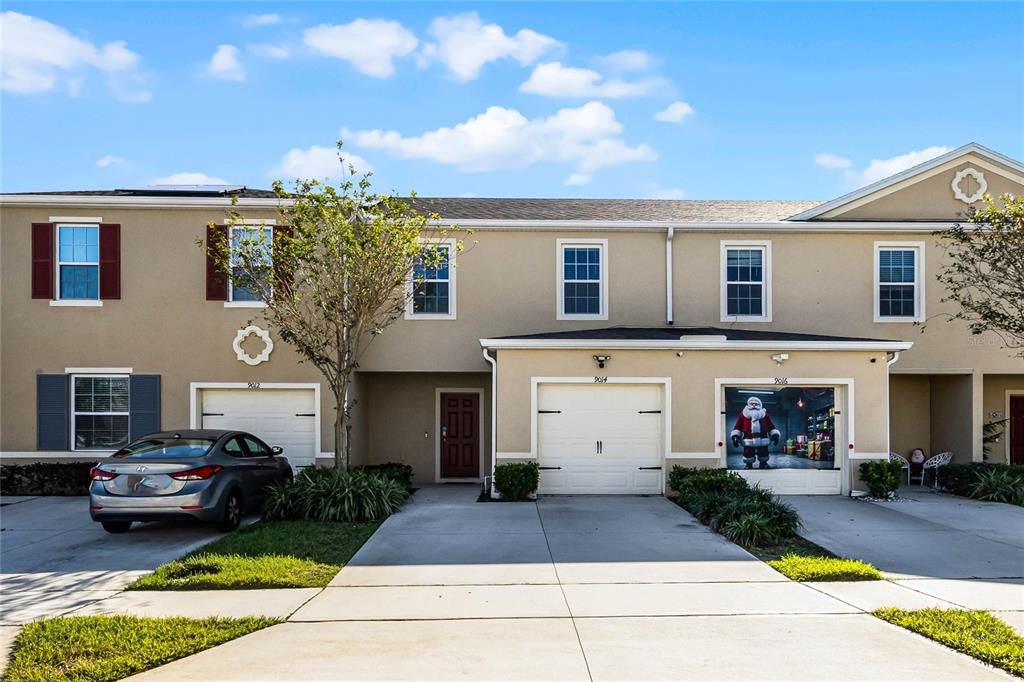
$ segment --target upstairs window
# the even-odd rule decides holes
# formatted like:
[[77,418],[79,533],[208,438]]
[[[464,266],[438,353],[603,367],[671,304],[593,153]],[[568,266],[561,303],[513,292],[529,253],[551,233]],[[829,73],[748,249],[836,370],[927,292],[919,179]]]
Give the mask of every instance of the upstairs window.
[[99,282],[100,278],[99,225],[59,225],[57,229],[58,234],[57,257],[58,299],[63,300],[100,300]]
[[445,240],[424,246],[420,256],[413,265],[410,300],[407,309],[406,318],[445,319],[455,319],[455,285],[454,240]]
[[558,241],[558,279],[559,277],[557,319],[569,320],[576,319],[607,319],[607,240],[588,241],[564,239]]
[[74,375],[72,379],[72,441],[74,450],[118,450],[129,442],[129,377],[122,375]]
[[[229,301],[250,304],[263,302],[258,292],[268,286],[268,280],[272,266],[272,249],[273,227],[241,227],[237,226],[231,228],[232,275],[229,285]],[[255,274],[255,278],[243,275],[242,269],[238,265],[237,250],[241,245],[258,244],[261,251],[263,267],[259,268]]]
[[914,322],[923,320],[923,284],[921,256],[924,247],[923,242],[903,243],[891,243],[877,242],[876,247],[875,270],[875,295],[874,318],[876,322]]
[[770,280],[770,242],[722,242],[722,286],[721,321],[771,321]]

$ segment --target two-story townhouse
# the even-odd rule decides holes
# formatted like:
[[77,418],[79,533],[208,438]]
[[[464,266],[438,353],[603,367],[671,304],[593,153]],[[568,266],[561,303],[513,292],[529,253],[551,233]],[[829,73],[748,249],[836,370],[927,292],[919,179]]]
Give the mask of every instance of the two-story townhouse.
[[[957,221],[982,195],[1024,192],[1024,165],[974,143],[832,201],[416,199],[417,208],[474,231],[472,248],[434,272],[403,318],[372,343],[352,390],[354,463],[400,461],[412,464],[418,482],[485,480],[495,463],[536,458],[542,467],[542,493],[658,493],[672,465],[730,467],[781,492],[845,493],[858,488],[857,463],[920,447],[928,454],[949,450],[957,461],[981,460],[984,424],[1004,421],[1004,434],[986,456],[993,461],[1024,462],[1024,362],[987,335],[975,336],[939,315],[950,310],[934,277],[944,257],[934,232]],[[210,221],[224,226],[232,198],[255,229],[274,230],[276,200],[267,192],[245,188],[156,188],[5,195],[0,200],[2,289],[0,300],[0,451],[5,461],[100,458],[129,439],[159,428],[241,428],[283,447],[295,465],[329,462],[334,407],[316,372],[261,323],[259,304],[211,270],[201,248]]]

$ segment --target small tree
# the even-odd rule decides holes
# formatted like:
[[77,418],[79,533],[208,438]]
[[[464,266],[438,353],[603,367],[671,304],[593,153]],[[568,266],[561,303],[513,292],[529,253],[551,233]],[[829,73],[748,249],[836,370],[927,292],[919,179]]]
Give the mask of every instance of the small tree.
[[[454,228],[441,228],[436,215],[419,215],[406,199],[372,192],[369,173],[356,179],[355,169],[350,165],[338,186],[315,180],[297,180],[293,192],[286,191],[281,181],[273,182],[280,217],[273,231],[248,221],[233,207],[229,217],[232,230],[208,231],[216,237],[206,247],[219,270],[230,280],[236,292],[242,290],[266,306],[261,312],[268,326],[322,373],[335,401],[334,458],[336,468],[345,469],[350,459],[350,419],[354,403],[347,400],[354,373],[371,341],[405,312],[414,291],[435,267],[443,267],[446,254],[435,246]],[[462,251],[462,242],[456,239],[454,252]],[[345,168],[339,141],[339,159]]]
[[1016,355],[1024,357],[1024,200],[1009,194],[1001,196],[998,203],[988,194],[983,197],[984,207],[970,210],[967,222],[937,233],[947,257],[936,278],[945,286],[946,292],[942,300],[956,302],[959,307],[956,313],[946,314],[947,318],[964,320],[973,334],[991,331],[1000,337],[1005,347],[1017,351]]

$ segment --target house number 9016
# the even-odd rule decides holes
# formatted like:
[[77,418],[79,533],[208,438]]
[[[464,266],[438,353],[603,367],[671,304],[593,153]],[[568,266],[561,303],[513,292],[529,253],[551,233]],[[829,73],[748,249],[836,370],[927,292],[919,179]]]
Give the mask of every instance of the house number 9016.
[[595,376],[594,379],[594,383],[607,383],[608,381],[608,377],[606,376]]
[[789,382],[789,377],[774,377],[774,385],[787,385]]

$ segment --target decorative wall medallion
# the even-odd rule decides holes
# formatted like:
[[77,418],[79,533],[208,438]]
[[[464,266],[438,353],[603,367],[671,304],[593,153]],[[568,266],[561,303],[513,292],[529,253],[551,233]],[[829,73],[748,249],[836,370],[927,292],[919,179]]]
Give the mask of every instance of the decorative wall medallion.
[[[269,360],[269,357],[274,347],[269,332],[255,325],[250,325],[238,331],[233,342],[233,346],[238,360],[252,366],[260,364]],[[264,348],[260,353],[254,356],[247,353],[242,347],[243,342],[251,335],[255,335],[264,342]]]
[[970,204],[980,200],[987,190],[987,182],[982,172],[972,167],[968,167],[956,173],[951,185],[955,198],[967,204]]

